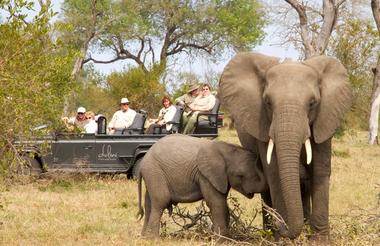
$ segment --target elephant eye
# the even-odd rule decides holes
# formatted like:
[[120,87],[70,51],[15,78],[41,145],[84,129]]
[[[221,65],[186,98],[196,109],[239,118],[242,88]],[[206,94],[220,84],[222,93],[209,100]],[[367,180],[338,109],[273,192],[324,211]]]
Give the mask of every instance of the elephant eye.
[[313,108],[317,105],[317,101],[313,98],[314,99],[311,99],[309,104],[309,108]]
[[267,97],[264,97],[264,103],[269,107],[271,107],[271,102],[269,98],[270,97],[265,96]]

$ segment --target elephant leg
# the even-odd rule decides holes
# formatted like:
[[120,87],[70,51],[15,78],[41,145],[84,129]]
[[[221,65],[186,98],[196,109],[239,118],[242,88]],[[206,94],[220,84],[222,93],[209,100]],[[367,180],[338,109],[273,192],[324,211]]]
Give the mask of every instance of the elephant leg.
[[159,237],[160,222],[163,212],[164,209],[160,207],[156,207],[153,205],[152,204],[151,214],[150,212],[149,221],[146,229],[146,233],[145,235],[149,237]]
[[217,234],[227,237],[229,237],[229,232],[228,228],[229,224],[229,212],[227,202],[227,194],[223,194],[216,190],[208,181],[203,178],[200,178],[200,188],[207,205],[210,209],[211,214],[211,218],[213,225],[213,231]]
[[[269,212],[264,208],[264,204],[262,204],[262,211],[263,229],[266,230],[273,230],[272,219]],[[266,204],[267,206],[272,207],[272,203],[269,189],[268,191],[262,192],[261,194],[262,202]]]
[[312,202],[312,211],[310,220],[311,228],[316,234],[315,236],[323,240],[328,240],[329,232],[329,225],[328,221],[329,213],[329,183],[331,171],[331,139],[321,144],[315,144],[313,147],[313,156],[314,160],[313,162],[311,190]]
[[147,225],[148,225],[151,212],[151,202],[148,191],[146,191],[145,196],[145,203],[144,201],[145,207],[145,215],[143,228],[141,234],[141,235],[145,236],[146,235]]
[[329,229],[328,219],[329,213],[329,177],[317,177],[313,180],[312,201],[313,207],[310,222],[312,230],[318,234],[322,237],[327,237],[328,239]]
[[311,198],[310,181],[308,180],[304,180],[303,182],[302,180],[301,190],[303,207],[304,217],[305,223],[309,223],[310,219],[311,209]]

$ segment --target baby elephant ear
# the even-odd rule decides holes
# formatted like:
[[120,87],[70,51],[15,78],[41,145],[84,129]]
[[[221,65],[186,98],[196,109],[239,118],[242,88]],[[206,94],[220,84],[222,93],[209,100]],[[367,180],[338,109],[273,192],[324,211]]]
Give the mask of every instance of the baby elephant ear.
[[227,178],[225,161],[222,156],[219,152],[217,148],[211,143],[205,148],[200,150],[197,155],[198,166],[199,170],[204,177],[221,193],[226,194],[228,190],[228,182]]
[[341,123],[343,119],[345,112],[350,109],[352,101],[352,94],[347,72],[343,65],[335,58],[324,56],[317,56],[309,59],[304,62],[307,65],[314,68],[319,73],[320,79],[321,100],[318,114],[313,126],[313,134],[316,143],[322,143],[332,136]]

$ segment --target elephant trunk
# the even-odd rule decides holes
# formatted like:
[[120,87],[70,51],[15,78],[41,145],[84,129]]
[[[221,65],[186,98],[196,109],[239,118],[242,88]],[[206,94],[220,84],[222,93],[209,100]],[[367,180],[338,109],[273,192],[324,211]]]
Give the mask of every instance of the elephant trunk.
[[297,108],[293,108],[288,106],[282,112],[277,120],[275,135],[275,143],[279,175],[280,186],[284,201],[285,211],[282,215],[288,227],[280,229],[280,234],[285,237],[294,238],[300,234],[303,226],[303,210],[301,197],[300,180],[299,167],[301,150],[303,143],[310,133],[307,120],[303,121],[299,115],[301,111]]

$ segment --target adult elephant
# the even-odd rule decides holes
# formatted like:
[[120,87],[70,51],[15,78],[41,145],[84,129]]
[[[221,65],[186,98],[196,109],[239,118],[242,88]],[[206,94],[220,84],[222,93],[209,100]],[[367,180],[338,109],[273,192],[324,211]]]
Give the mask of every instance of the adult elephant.
[[[351,90],[346,70],[337,59],[324,56],[317,56],[301,62],[286,61],[281,63],[278,58],[255,53],[242,53],[235,56],[226,66],[220,80],[219,96],[223,104],[233,117],[239,138],[243,146],[258,155],[270,189],[262,194],[263,200],[278,211],[288,226],[280,225],[278,231],[281,236],[295,238],[300,234],[304,223],[304,214],[310,201],[312,206],[310,217],[310,224],[315,234],[325,239],[329,232],[328,224],[329,180],[331,169],[331,140],[332,136],[342,120],[345,112],[350,108],[352,97]],[[303,178],[311,180],[304,187],[310,187],[310,192],[303,192],[300,182]]]

